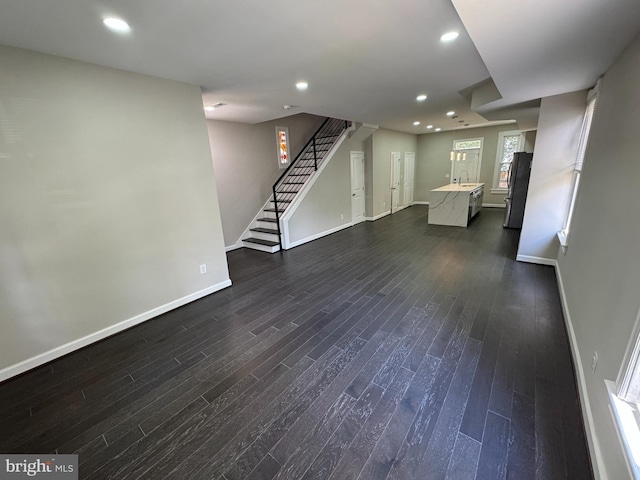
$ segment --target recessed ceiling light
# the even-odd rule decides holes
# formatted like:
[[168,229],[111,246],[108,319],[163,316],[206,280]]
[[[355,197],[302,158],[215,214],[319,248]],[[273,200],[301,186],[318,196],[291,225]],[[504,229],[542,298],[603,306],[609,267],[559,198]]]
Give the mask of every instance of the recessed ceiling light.
[[436,128],[435,131],[437,132],[441,131],[441,128]]
[[433,127],[433,125],[427,125],[426,128],[428,129],[432,129]]
[[425,101],[427,99],[427,95],[423,94],[416,96],[416,100],[422,102],[420,101]]
[[420,122],[419,121],[415,121],[414,120],[413,125],[416,126],[420,125]]
[[456,31],[452,31],[446,33],[442,35],[440,40],[443,42],[449,42],[455,40],[459,35],[460,34]]
[[121,33],[127,33],[131,31],[129,24],[125,21],[121,19],[112,17],[107,18],[103,19],[103,24],[113,31]]
[[446,113],[447,116],[451,116],[450,117],[455,115],[455,111],[450,111]]
[[308,83],[306,82],[299,82],[296,84],[296,88],[299,90],[306,90],[308,87]]

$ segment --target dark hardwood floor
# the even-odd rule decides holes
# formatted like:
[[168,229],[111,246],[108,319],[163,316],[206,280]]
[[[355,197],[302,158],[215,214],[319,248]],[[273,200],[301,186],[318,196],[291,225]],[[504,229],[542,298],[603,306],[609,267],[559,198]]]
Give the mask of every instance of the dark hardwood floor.
[[415,206],[373,223],[367,222],[275,256],[245,249],[228,253],[233,286],[60,359],[0,385],[0,453],[79,453],[81,479],[224,479],[229,480],[310,479],[398,480],[403,479],[593,479],[553,267],[514,262],[519,232],[501,228],[503,210],[484,209],[467,229],[427,225],[428,207]]

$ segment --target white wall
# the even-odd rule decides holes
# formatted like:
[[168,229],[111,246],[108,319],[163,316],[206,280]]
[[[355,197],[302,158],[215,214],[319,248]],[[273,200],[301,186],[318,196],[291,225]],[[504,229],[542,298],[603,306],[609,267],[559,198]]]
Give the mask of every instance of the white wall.
[[306,114],[300,114],[260,124],[248,124],[232,122],[208,120],[207,123],[216,178],[225,243],[226,247],[231,247],[239,241],[242,234],[265,203],[272,194],[272,186],[284,170],[279,169],[277,160],[275,126],[288,127],[290,148],[294,155],[298,154],[322,123],[325,118]]
[[[591,406],[588,412],[592,419],[592,455],[602,462],[602,478],[617,480],[629,478],[610,414],[604,379],[616,380],[627,348],[632,339],[633,327],[640,308],[640,265],[638,250],[640,243],[640,228],[637,192],[640,181],[640,88],[640,35],[605,74],[596,109],[585,159],[581,185],[566,253],[558,252],[557,259],[568,311],[568,320],[574,333],[574,347],[583,395]],[[595,350],[599,357],[597,369],[592,373],[590,363]]]
[[302,201],[288,221],[289,239],[291,243],[296,244],[313,239],[352,225],[351,201],[350,162],[350,151],[363,151],[363,142],[351,140],[345,140],[321,172],[309,192]]
[[580,91],[572,93],[543,98],[541,103],[539,121],[523,224],[518,251],[518,259],[538,263],[553,263],[559,245],[556,233],[561,230],[567,213],[572,181],[573,169],[576,159],[579,136],[586,105],[587,91]]
[[[456,140],[475,138],[483,138],[483,144],[480,175],[480,182],[485,183],[485,187],[483,203],[504,206],[504,195],[491,194],[491,190],[494,176],[498,140],[498,136],[501,131],[518,130],[516,123],[498,126],[477,128],[418,135],[418,154],[416,158],[416,178],[415,201],[428,202],[430,190],[451,183],[451,178],[445,177],[451,173],[450,153]],[[535,137],[535,133],[527,133],[529,141],[525,143],[525,151],[531,151]]]
[[391,152],[401,152],[401,177],[400,181],[401,189],[399,196],[401,202],[403,198],[404,160],[405,152],[415,152],[417,164],[417,135],[411,134],[382,129],[373,132],[369,146],[371,153],[365,157],[366,201],[366,212],[367,218],[377,218],[390,212],[391,194]]
[[[0,330],[0,380],[20,372],[191,299],[230,284],[208,140],[199,87],[8,47],[0,47]],[[200,276],[199,264],[207,263],[208,273]]]

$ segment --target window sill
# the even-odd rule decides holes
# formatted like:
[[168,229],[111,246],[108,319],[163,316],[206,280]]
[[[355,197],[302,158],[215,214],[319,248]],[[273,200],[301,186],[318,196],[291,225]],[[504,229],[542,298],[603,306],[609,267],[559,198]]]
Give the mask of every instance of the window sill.
[[491,188],[490,191],[491,194],[498,195],[507,195],[508,193],[508,189],[500,188]]
[[629,469],[632,475],[635,480],[640,480],[640,415],[637,404],[629,403],[622,400],[616,395],[615,383],[605,380],[606,386],[609,394],[610,404],[618,434],[624,449],[625,458]]

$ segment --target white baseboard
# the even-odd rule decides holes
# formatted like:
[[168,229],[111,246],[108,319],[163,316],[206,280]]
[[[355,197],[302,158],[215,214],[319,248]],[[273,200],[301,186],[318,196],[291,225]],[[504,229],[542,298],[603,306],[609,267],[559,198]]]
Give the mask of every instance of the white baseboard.
[[101,340],[167,312],[232,285],[231,279],[228,279],[224,281],[150,310],[86,336],[63,345],[36,356],[0,370],[0,382],[23,373],[84,347]]
[[321,232],[297,241],[291,242],[283,248],[287,250],[320,238],[350,227],[354,225],[350,222],[326,231]]
[[241,243],[237,243],[230,246],[225,246],[225,252],[227,252],[242,248],[245,246]]
[[596,480],[606,480],[608,477],[603,467],[604,463],[602,455],[602,451],[594,430],[594,420],[587,391],[585,374],[571,317],[567,303],[564,285],[558,263],[554,259],[554,265],[560,292],[561,305],[569,338],[570,348],[576,372],[579,392],[579,399],[581,403],[586,436],[591,456],[591,461],[594,474]]
[[372,217],[365,217],[365,220],[368,221],[375,221],[386,216],[391,214],[391,211],[389,210],[387,211],[382,213],[376,216]]
[[517,255],[516,260],[522,262],[537,264],[555,266],[557,265],[557,261],[554,259],[550,259],[541,257],[522,255]]
[[413,204],[416,205],[429,205],[429,202],[427,201],[414,201]]
[[506,208],[506,206],[503,202],[503,204],[499,204],[483,203],[482,206],[484,208],[502,208],[502,209]]

